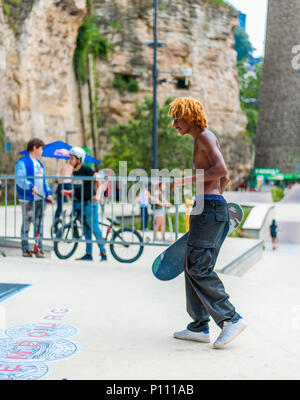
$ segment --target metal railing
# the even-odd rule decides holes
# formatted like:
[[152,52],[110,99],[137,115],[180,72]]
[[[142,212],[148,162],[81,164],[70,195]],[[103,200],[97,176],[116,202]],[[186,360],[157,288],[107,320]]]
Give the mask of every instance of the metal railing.
[[[44,180],[52,181],[52,195],[54,184],[58,180],[70,180],[71,186],[69,193],[63,192],[69,201],[62,201],[61,225],[71,224],[72,232],[74,232],[74,224],[77,216],[83,225],[85,218],[85,207],[87,202],[93,202],[95,189],[100,182],[101,186],[99,208],[97,215],[98,221],[102,224],[116,220],[120,224],[119,229],[130,228],[138,230],[142,238],[142,246],[168,246],[170,242],[177,239],[179,235],[179,204],[175,204],[169,210],[165,205],[162,209],[164,217],[164,232],[169,224],[168,240],[158,242],[153,240],[153,233],[142,226],[139,202],[137,198],[138,190],[134,185],[138,183],[140,188],[147,188],[149,184],[153,184],[158,179],[134,177],[85,177],[74,176],[70,177],[56,176],[29,176],[1,175],[2,187],[2,193],[0,199],[0,213],[1,217],[0,232],[0,239],[13,239],[34,241],[37,239],[31,223],[31,228],[28,234],[24,234],[24,227],[26,216],[26,204],[30,201],[32,205],[32,223],[36,220],[38,210],[42,209],[41,225],[45,228],[41,230],[40,240],[49,242],[64,241],[82,243],[120,244],[120,240],[116,241],[106,238],[100,239],[86,239],[83,235],[79,237],[72,236],[66,239],[61,236],[51,235],[51,227],[54,222],[55,210],[58,204],[48,204],[43,192],[31,197],[26,185],[29,181],[37,187],[44,187]],[[173,213],[175,217],[175,226],[170,225],[171,218],[165,218]],[[91,212],[90,223],[93,226],[95,216]],[[90,198],[85,198],[88,186],[90,187]],[[137,245],[135,241],[127,241],[122,244]],[[170,185],[171,179],[161,179]],[[105,197],[104,192],[109,192],[109,196]],[[136,229],[136,225],[140,223],[140,227]],[[151,208],[148,213],[153,215]],[[149,208],[153,202],[149,201]]]

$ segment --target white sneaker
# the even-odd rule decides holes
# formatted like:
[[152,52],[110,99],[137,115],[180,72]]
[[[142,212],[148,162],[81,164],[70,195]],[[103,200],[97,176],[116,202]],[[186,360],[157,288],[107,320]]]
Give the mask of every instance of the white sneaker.
[[247,325],[246,324],[242,318],[241,317],[238,321],[234,322],[224,322],[223,328],[219,336],[215,342],[214,341],[213,347],[217,349],[224,347],[225,345],[229,343],[235,338],[245,329]]
[[210,341],[210,336],[208,331],[202,332],[194,332],[187,329],[184,330],[179,332],[175,332],[172,337],[183,340],[188,340],[195,341],[203,343],[209,343]]

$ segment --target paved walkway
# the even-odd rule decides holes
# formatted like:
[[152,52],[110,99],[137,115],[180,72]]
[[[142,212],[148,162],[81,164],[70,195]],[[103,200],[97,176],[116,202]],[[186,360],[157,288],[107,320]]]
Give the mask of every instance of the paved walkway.
[[241,192],[225,192],[224,195],[228,201],[236,202],[241,204],[258,205],[271,203],[275,205],[274,216],[280,230],[278,234],[279,242],[284,243],[296,244],[300,245],[300,185],[296,184],[292,188],[284,198],[284,199],[277,203],[272,203],[271,193]]
[[[183,276],[169,282],[160,282],[151,275],[151,262],[159,249],[147,248],[142,258],[136,263],[125,265],[110,259],[108,263],[48,260],[9,258],[0,260],[1,282],[29,283],[33,285],[0,305],[5,309],[5,327],[36,322],[52,308],[68,308],[72,310],[61,323],[77,327],[80,333],[69,339],[80,346],[81,351],[73,357],[47,363],[52,369],[45,379],[186,379],[299,379],[300,361],[300,325],[297,321],[300,302],[300,272],[297,268],[299,254],[285,255],[281,271],[279,261],[277,279],[270,278],[272,263],[263,264],[266,277],[255,273],[255,267],[243,278],[221,275],[233,303],[249,324],[248,329],[228,347],[222,350],[214,350],[211,344],[200,344],[172,339],[172,332],[184,328],[189,319],[185,311],[184,281]],[[219,335],[219,329],[212,320],[210,325],[212,341]],[[288,271],[292,273],[289,280],[282,280],[279,274]]]
[[[78,328],[73,337],[57,341],[52,350],[47,342],[38,356],[51,370],[43,379],[144,379],[148,380],[161,379],[263,379],[300,379],[300,272],[299,261],[300,247],[291,245],[281,245],[279,251],[271,252],[267,243],[267,249],[262,259],[242,277],[220,275],[233,303],[248,323],[248,328],[232,343],[222,350],[214,350],[211,344],[202,344],[172,339],[172,332],[185,328],[189,320],[185,310],[184,279],[183,274],[171,282],[160,282],[153,277],[151,271],[152,260],[162,249],[151,247],[146,248],[142,258],[132,264],[121,264],[111,258],[107,263],[93,262],[63,261],[55,259],[40,260],[8,257],[0,259],[1,282],[31,284],[29,288],[0,304],[0,321],[3,339],[8,346],[11,339],[4,339],[5,330],[12,326],[44,321],[45,314],[49,319],[49,310],[72,309],[60,323]],[[285,208],[279,207],[283,219],[290,220],[296,209],[289,215],[290,208]],[[219,329],[212,320],[210,324],[212,341],[219,335]],[[63,355],[59,361],[43,361],[43,357]],[[79,350],[73,357],[62,357],[77,346]],[[31,363],[25,361],[27,370]]]

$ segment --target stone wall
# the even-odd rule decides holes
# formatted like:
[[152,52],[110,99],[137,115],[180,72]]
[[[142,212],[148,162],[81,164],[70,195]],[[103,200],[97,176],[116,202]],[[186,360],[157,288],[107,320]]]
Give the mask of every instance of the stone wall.
[[[66,140],[66,131],[77,131],[70,139],[73,144],[83,144],[79,107],[78,89],[74,76],[72,61],[78,30],[86,15],[86,0],[26,0],[11,9],[9,19],[0,7],[0,116],[3,120],[7,137],[20,150],[30,138],[36,136],[47,141]],[[235,139],[246,127],[246,118],[240,107],[237,69],[233,33],[238,20],[236,11],[232,7],[220,5],[212,0],[162,0],[159,5],[158,38],[168,44],[158,50],[159,81],[164,78],[168,81],[158,85],[158,100],[161,105],[168,97],[191,96],[198,98],[205,106],[209,121],[209,128],[228,139],[231,151],[235,151]],[[153,50],[143,42],[153,40],[153,0],[94,0],[94,12],[98,20],[99,28],[114,46],[107,61],[97,60],[96,71],[99,81],[98,97],[101,121],[98,134],[102,134],[108,124],[115,122],[126,122],[135,109],[135,102],[152,95],[152,76]],[[138,93],[119,92],[112,84],[116,72],[133,77],[140,83]],[[82,103],[85,109],[86,126],[88,127],[89,115],[87,88],[83,87]],[[169,73],[163,71],[179,71],[191,68],[192,74],[189,78],[179,72]],[[188,83],[188,88],[180,89],[176,86],[180,78]],[[101,158],[109,146],[109,137],[101,148]],[[87,145],[92,148],[90,138]],[[247,162],[243,165],[248,168]]]
[[[0,41],[5,59],[5,66],[0,70],[1,77],[0,84],[1,92],[0,115],[3,119],[6,133],[9,138],[16,146],[27,141],[32,137],[36,136],[46,141],[60,139],[65,140],[66,130],[76,130],[78,125],[76,109],[77,105],[76,87],[73,73],[72,60],[75,47],[78,29],[85,17],[85,1],[81,0],[68,1],[33,0],[20,2],[20,6],[12,7],[9,20],[0,7]],[[81,141],[80,132],[77,130],[79,144]]]
[[[158,85],[158,99],[161,104],[169,97],[192,96],[200,100],[206,108],[211,129],[221,134],[235,136],[244,131],[246,119],[240,107],[237,69],[236,68],[236,53],[233,48],[234,44],[233,32],[238,23],[237,14],[231,7],[220,5],[210,0],[195,0],[191,1],[175,0],[161,0],[158,15],[158,39],[166,42],[167,46],[159,48],[158,57],[159,81],[164,78],[169,82]],[[125,121],[134,109],[134,102],[146,95],[152,95],[152,78],[153,50],[143,42],[153,40],[153,1],[104,0],[95,2],[95,12],[99,19],[99,27],[115,46],[115,51],[111,52],[107,62],[99,61],[97,66],[100,78],[99,105],[104,116],[104,122]],[[129,74],[136,78],[141,88],[137,94],[128,93],[121,94],[111,86],[115,73]],[[192,70],[188,89],[177,89],[177,78],[186,79],[182,73],[166,74],[162,71],[180,71],[187,69]],[[119,24],[119,29],[114,28],[113,23]]]

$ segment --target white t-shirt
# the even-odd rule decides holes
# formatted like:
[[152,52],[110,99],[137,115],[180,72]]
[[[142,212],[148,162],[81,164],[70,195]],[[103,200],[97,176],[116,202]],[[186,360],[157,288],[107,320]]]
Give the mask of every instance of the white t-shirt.
[[[44,171],[41,165],[38,161],[37,159],[30,158],[33,162],[34,166],[34,175],[35,179],[34,180],[34,185],[37,189],[40,196],[44,197],[44,179],[39,179],[35,177],[42,177],[44,176]],[[35,200],[42,200],[42,198],[38,196],[35,195]]]
[[145,207],[147,207],[149,203],[148,191],[145,189],[141,189],[139,197],[140,205],[140,206]]

